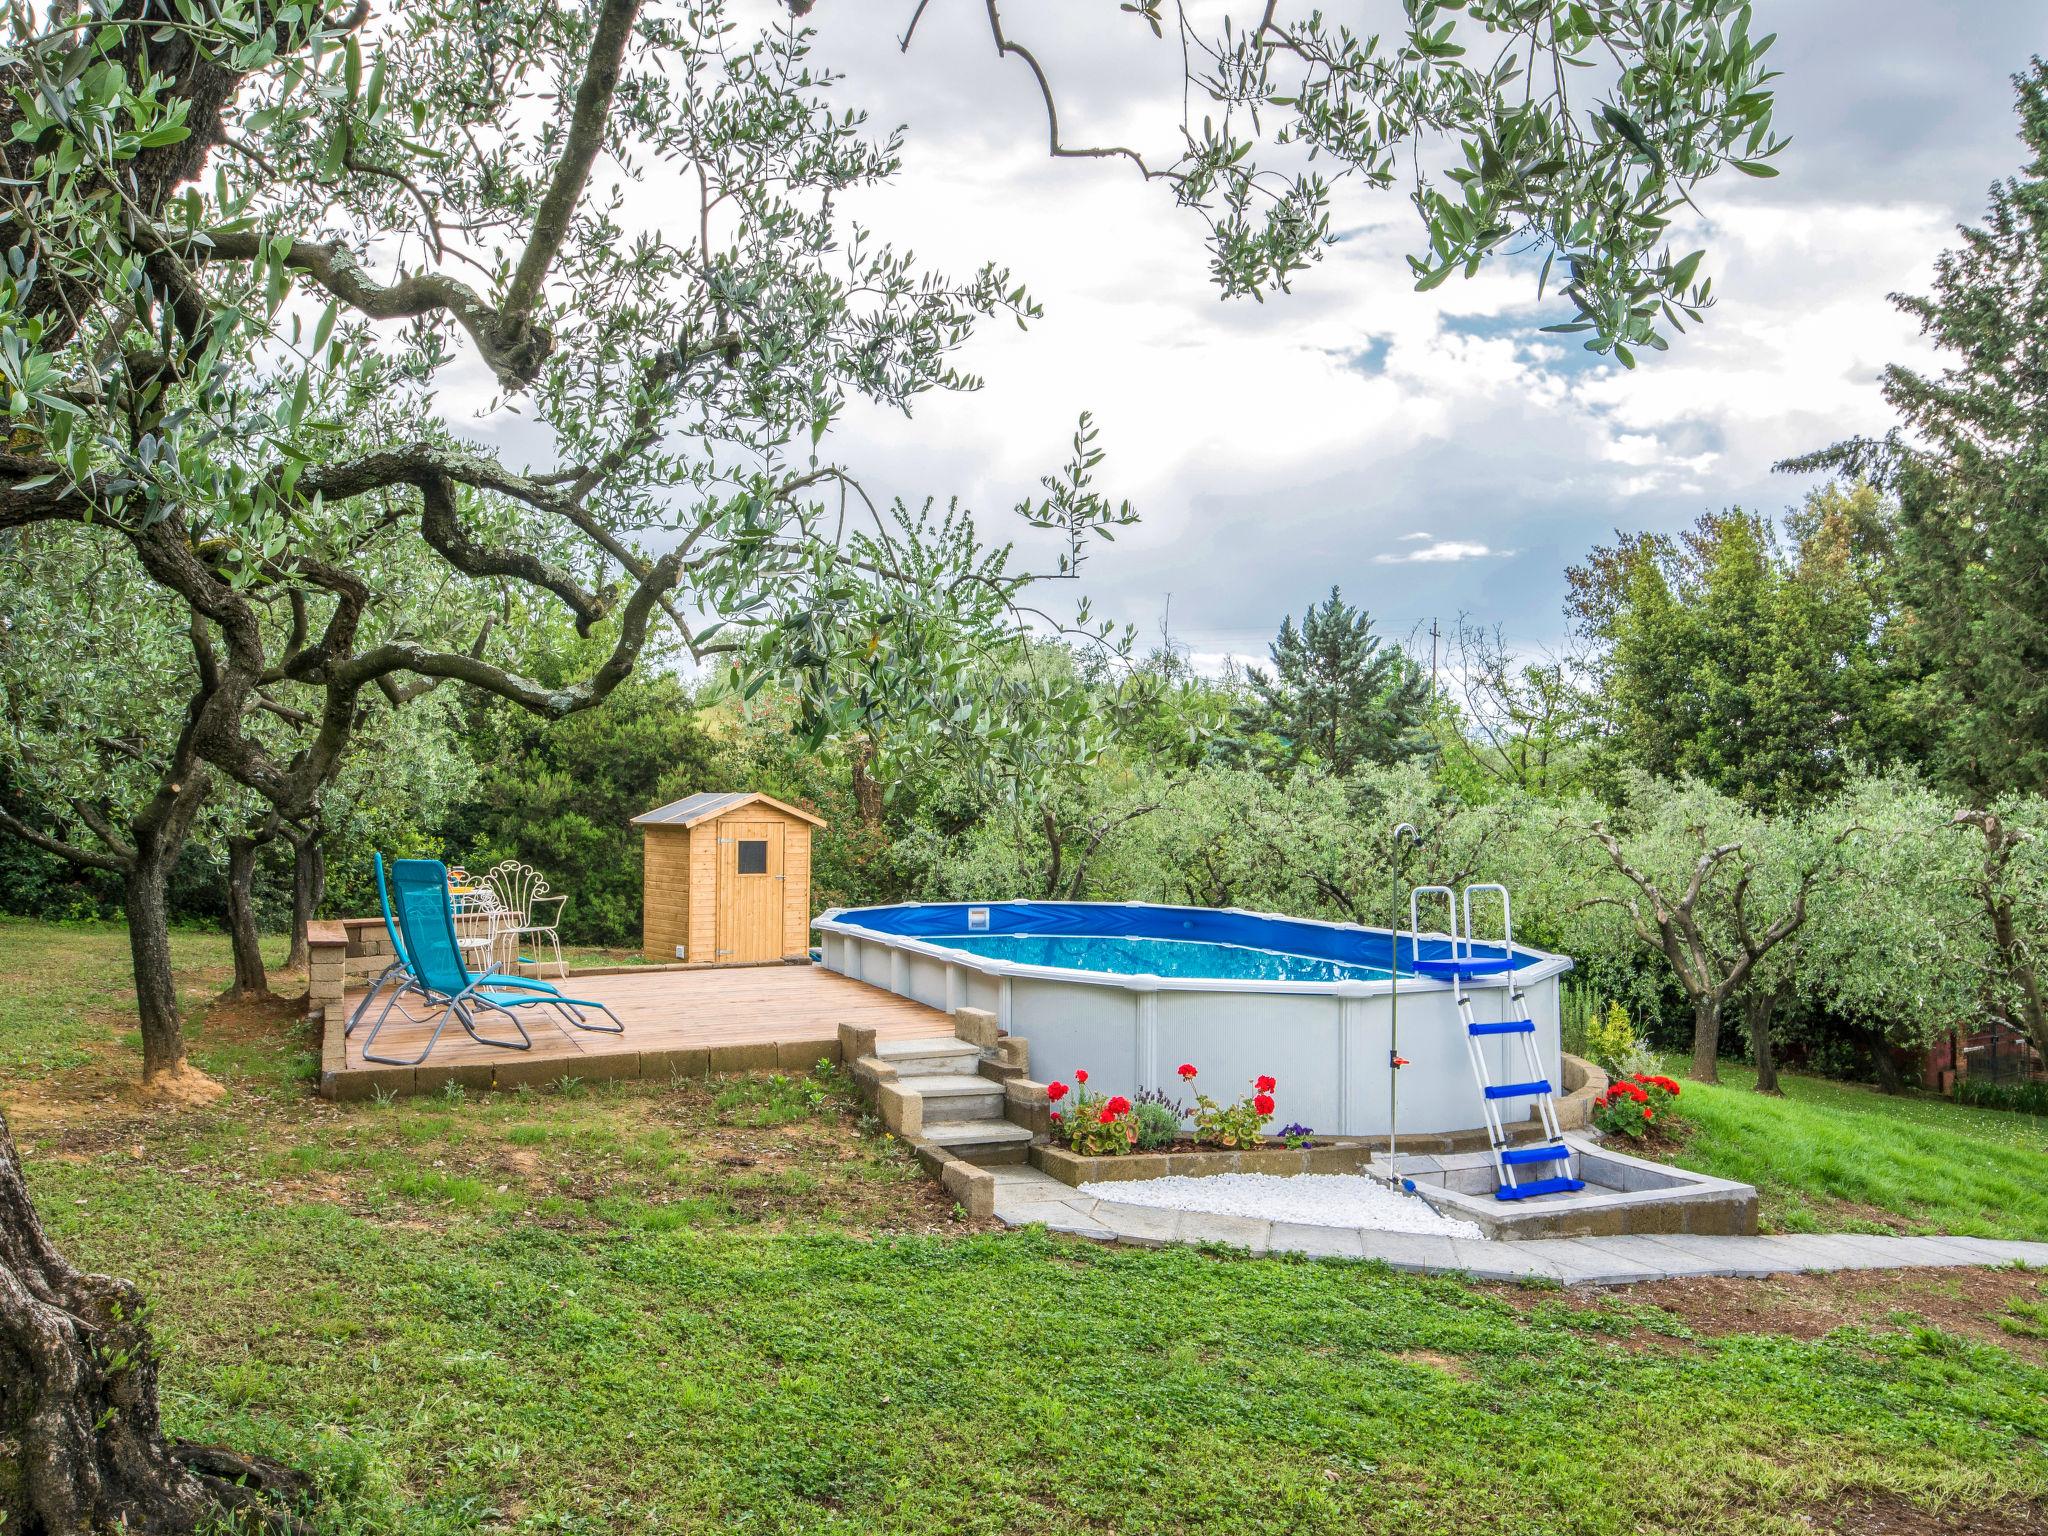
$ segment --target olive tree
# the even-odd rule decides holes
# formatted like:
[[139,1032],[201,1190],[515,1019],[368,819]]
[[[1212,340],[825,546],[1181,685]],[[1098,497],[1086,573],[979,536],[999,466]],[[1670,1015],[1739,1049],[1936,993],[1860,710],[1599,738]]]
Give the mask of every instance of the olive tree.
[[1968,808],[1953,815],[1949,830],[1967,846],[1970,865],[1959,887],[1976,917],[1984,954],[1984,997],[1988,1011],[2024,1034],[2048,1060],[2048,973],[2044,973],[2043,935],[2048,933],[2048,799],[2015,793],[1986,808]]
[[1637,774],[1628,778],[1624,804],[1613,814],[1579,806],[1559,820],[1577,856],[1577,874],[1590,892],[1579,904],[1620,912],[1636,942],[1662,957],[1691,1007],[1694,1025],[1691,1076],[1697,1081],[1716,1082],[1723,1018],[1730,1003],[1758,989],[1765,1000],[1745,1016],[1760,1057],[1770,1058],[1770,1011],[1780,991],[1766,966],[1786,959],[1779,951],[1802,931],[1818,898],[1839,887],[1845,876],[1848,844],[1862,829],[1831,815],[1766,817],[1694,780],[1674,784]]
[[[823,440],[851,396],[906,407],[927,390],[975,387],[948,359],[981,316],[1034,314],[1025,293],[993,265],[957,281],[927,272],[833,211],[838,194],[894,175],[901,142],[835,106],[795,27],[741,28],[715,0],[656,10],[628,0],[500,13],[486,38],[466,6],[430,2],[379,16],[234,0],[177,9],[139,0],[129,8],[17,15],[1,54],[7,220],[0,228],[0,362],[14,428],[0,459],[0,533],[66,524],[95,550],[120,548],[185,616],[194,649],[166,815],[129,882],[147,1080],[181,1075],[184,1057],[163,942],[162,876],[207,781],[233,780],[294,826],[315,822],[373,693],[453,680],[551,717],[593,706],[618,685],[662,626],[699,660],[739,649],[746,626],[792,633],[861,580],[892,592],[891,620],[911,627],[950,575],[895,559],[921,526],[872,510]],[[523,673],[505,639],[387,621],[384,609],[425,582],[455,607],[556,608],[601,645],[582,676],[544,682]],[[1078,539],[1108,510],[1097,500],[1051,502],[1042,515]],[[258,720],[286,692],[302,716],[287,751]],[[992,578],[1000,600],[1029,580],[1005,565]]]
[[0,762],[4,762],[13,804],[0,804],[0,828],[80,868],[107,871],[121,880],[138,989],[145,1014],[177,1023],[177,1002],[171,985],[166,884],[179,852],[195,834],[215,841],[223,828],[206,812],[216,773],[200,754],[190,699],[204,687],[212,647],[206,628],[151,582],[132,552],[80,528],[53,524],[0,535]]
[[[132,561],[190,649],[148,732],[141,815],[108,831],[124,843],[147,1083],[182,1082],[188,1073],[169,965],[162,881],[212,782],[231,781],[293,824],[319,816],[374,694],[453,681],[553,718],[600,704],[664,627],[699,660],[741,649],[748,628],[794,633],[854,580],[895,592],[894,622],[913,626],[951,577],[894,559],[910,530],[869,506],[825,439],[850,398],[907,409],[926,391],[975,387],[949,360],[984,316],[1033,316],[1024,291],[992,264],[957,280],[931,272],[837,213],[839,196],[897,173],[901,142],[840,105],[793,23],[743,27],[719,0],[498,5],[487,16],[448,0],[377,11],[245,0],[14,8],[0,38],[0,381],[9,421],[0,450],[0,538],[65,529],[82,563]],[[0,1514],[9,1529],[187,1531],[206,1518],[204,1490],[163,1450],[146,1331],[111,1332],[109,1310],[80,1291],[41,1241],[11,1157],[0,1161],[0,1444],[20,1446],[33,1475],[0,1479]],[[587,671],[543,682],[502,641],[384,622],[383,612],[425,569],[453,604],[564,612],[596,649]],[[57,810],[108,819],[83,797],[14,809],[17,825],[38,834]],[[1043,515],[1080,539],[1101,504],[1054,501]],[[260,723],[268,695],[307,717],[282,739]],[[1005,603],[1030,577],[1005,565],[992,576]]]
[[[1210,765],[1158,794],[1159,811],[1133,836],[1120,861],[1129,872],[1119,894],[1213,906],[1241,906],[1376,926],[1407,925],[1406,884],[1460,884],[1492,877],[1508,813],[1500,806],[1470,805],[1418,764],[1363,768],[1345,779],[1305,770],[1278,782],[1255,770]],[[1405,822],[1418,829],[1420,844],[1395,843],[1395,828]],[[1397,899],[1393,877],[1398,866],[1405,883]]]
[[[1539,297],[1555,276],[1573,317],[1547,329],[1586,336],[1585,346],[1633,367],[1638,348],[1661,349],[1712,302],[1711,283],[1699,275],[1704,251],[1674,252],[1666,239],[1675,214],[1697,206],[1693,194],[1724,169],[1766,178],[1786,141],[1772,130],[1771,35],[1753,35],[1751,6],[1718,0],[1411,0],[1384,31],[1354,25],[1343,12],[1280,3],[1199,9],[1183,0],[1128,0],[1118,8],[1182,57],[1186,83],[1171,150],[1085,140],[1062,122],[1060,83],[1034,50],[1029,26],[1011,26],[994,0],[981,0],[994,49],[1027,73],[1042,100],[1049,153],[1055,158],[1114,161],[1165,187],[1208,225],[1212,277],[1226,294],[1259,296],[1285,287],[1331,243],[1335,190],[1346,181],[1376,191],[1405,184],[1421,225],[1422,248],[1407,259],[1418,290],[1430,290],[1505,253],[1540,259]],[[933,0],[907,0],[906,52]]]

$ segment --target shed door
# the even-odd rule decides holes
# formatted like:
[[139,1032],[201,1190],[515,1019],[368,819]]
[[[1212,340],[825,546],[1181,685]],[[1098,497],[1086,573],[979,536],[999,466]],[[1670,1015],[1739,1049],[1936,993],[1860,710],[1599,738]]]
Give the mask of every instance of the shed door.
[[784,844],[784,827],[776,821],[721,821],[717,834],[718,884],[716,959],[730,961],[773,960],[782,955]]

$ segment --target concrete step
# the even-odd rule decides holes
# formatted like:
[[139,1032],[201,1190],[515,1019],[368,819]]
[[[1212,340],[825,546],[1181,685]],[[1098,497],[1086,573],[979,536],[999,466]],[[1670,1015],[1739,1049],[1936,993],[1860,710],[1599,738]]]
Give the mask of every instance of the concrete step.
[[934,1037],[925,1039],[878,1041],[874,1054],[877,1058],[896,1069],[900,1077],[942,1074],[947,1076],[972,1074],[981,1057],[980,1048],[954,1037]]
[[924,1102],[925,1125],[973,1120],[1001,1118],[1004,1091],[1001,1086],[977,1075],[941,1073],[910,1076],[899,1075],[898,1087],[921,1096]]
[[925,1132],[925,1139],[953,1148],[962,1142],[982,1141],[1027,1144],[1033,1139],[1029,1128],[1004,1119],[986,1119],[944,1123]]
[[1033,1137],[1027,1128],[1006,1120],[978,1119],[927,1125],[923,1134],[926,1141],[945,1148],[960,1158],[979,1165],[988,1166],[1022,1163]]

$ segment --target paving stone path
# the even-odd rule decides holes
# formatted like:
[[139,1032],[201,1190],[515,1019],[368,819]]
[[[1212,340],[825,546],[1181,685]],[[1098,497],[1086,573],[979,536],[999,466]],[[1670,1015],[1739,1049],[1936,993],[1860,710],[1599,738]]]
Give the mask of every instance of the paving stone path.
[[2048,1243],[1956,1237],[1894,1237],[1854,1235],[1717,1237],[1688,1235],[1492,1241],[1298,1225],[1217,1214],[1168,1211],[1083,1196],[1067,1185],[1031,1167],[1007,1166],[990,1169],[996,1180],[995,1216],[1010,1226],[1042,1224],[1049,1230],[1100,1240],[1147,1245],[1216,1243],[1262,1253],[1378,1260],[1397,1270],[1427,1273],[1459,1272],[1481,1280],[1543,1279],[1567,1285],[1617,1285],[1675,1278],[1718,1276],[1752,1277],[1791,1272],[1958,1266],[1998,1266],[2020,1261],[2048,1267]]

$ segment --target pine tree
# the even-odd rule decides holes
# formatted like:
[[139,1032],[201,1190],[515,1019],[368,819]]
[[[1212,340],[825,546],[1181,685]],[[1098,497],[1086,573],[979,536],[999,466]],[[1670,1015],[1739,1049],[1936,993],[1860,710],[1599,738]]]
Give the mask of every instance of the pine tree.
[[2037,59],[2015,80],[2021,136],[2029,154],[2020,176],[1992,186],[1987,219],[1938,260],[1932,295],[1893,297],[1942,351],[1946,365],[1936,378],[1894,365],[1884,374],[1883,391],[1903,423],[1882,441],[1853,440],[1789,464],[1787,468],[1846,467],[1882,481],[1899,499],[1898,565],[1911,645],[1935,685],[1922,712],[1947,725],[1934,758],[1937,772],[1983,800],[2004,791],[2048,789],[2048,65]]
[[1362,765],[1394,763],[1428,751],[1429,685],[1418,666],[1398,647],[1389,647],[1373,633],[1370,614],[1345,604],[1334,585],[1326,602],[1306,609],[1298,630],[1290,614],[1269,650],[1274,674],[1251,668],[1258,729],[1280,742],[1279,757],[1289,765],[1309,763],[1343,776]]

